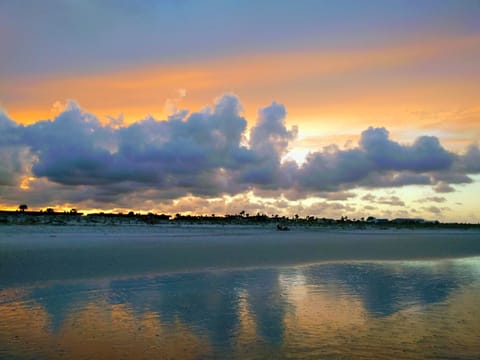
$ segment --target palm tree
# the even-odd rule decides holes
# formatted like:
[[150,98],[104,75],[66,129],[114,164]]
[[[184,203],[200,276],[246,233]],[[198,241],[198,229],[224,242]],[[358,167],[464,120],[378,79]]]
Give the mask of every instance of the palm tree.
[[20,205],[19,205],[18,209],[22,212],[26,212],[24,211],[28,209],[28,205],[26,204],[22,204]]

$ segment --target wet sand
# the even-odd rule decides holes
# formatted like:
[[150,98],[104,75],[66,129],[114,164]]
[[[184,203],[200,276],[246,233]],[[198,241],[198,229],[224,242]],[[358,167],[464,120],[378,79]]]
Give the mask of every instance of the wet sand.
[[480,231],[424,230],[364,230],[348,231],[336,229],[294,229],[288,232],[279,232],[270,227],[240,226],[155,226],[151,227],[107,226],[98,227],[80,226],[0,226],[0,286],[5,287],[42,281],[129,276],[165,272],[186,272],[199,270],[294,265],[335,261],[374,260],[400,260],[456,258],[480,255]]

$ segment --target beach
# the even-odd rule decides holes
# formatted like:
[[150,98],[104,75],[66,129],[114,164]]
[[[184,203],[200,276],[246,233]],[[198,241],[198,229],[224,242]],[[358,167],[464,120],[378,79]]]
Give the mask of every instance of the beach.
[[211,269],[226,269],[294,265],[322,262],[343,261],[408,260],[471,257],[480,255],[480,230],[410,230],[406,229],[368,230],[345,230],[333,228],[295,228],[287,232],[276,231],[272,226],[214,225],[176,225],[153,226],[0,226],[0,285],[6,286],[44,281],[138,275],[163,272],[184,272]]
[[272,226],[166,224],[158,226],[0,226],[0,358],[31,359],[179,358],[183,359],[250,358],[254,359],[273,358],[313,359],[322,358],[377,358],[432,359],[443,358],[474,359],[479,355],[480,317],[478,306],[480,299],[480,233],[475,230],[442,230],[372,229],[362,230],[294,227],[289,231],[278,231]]

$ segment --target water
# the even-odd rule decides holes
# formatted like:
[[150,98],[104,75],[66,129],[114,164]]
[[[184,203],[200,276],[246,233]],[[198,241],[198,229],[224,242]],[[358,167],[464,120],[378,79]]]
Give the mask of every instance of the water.
[[81,280],[62,280],[3,288],[0,292],[0,359],[105,359],[109,358],[124,359],[296,358],[301,359],[336,358],[389,358],[474,359],[480,357],[480,257],[425,261],[338,262],[299,266],[279,266],[238,270],[220,270]]

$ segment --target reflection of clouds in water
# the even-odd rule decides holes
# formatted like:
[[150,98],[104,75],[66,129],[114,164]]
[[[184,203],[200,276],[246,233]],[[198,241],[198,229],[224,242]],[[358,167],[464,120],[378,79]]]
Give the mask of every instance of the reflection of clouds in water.
[[166,325],[154,314],[146,312],[140,317],[135,316],[127,306],[121,305],[115,305],[111,306],[103,301],[96,301],[74,311],[69,312],[60,326],[57,333],[53,333],[47,330],[49,326],[49,315],[44,308],[39,305],[29,306],[25,304],[15,303],[0,306],[0,313],[5,314],[13,314],[8,322],[3,316],[0,320],[0,358],[43,358],[47,359],[66,358],[98,359],[119,358],[127,359],[150,358],[157,358],[159,354],[166,358],[194,359],[207,356],[210,351],[208,338],[204,336],[199,336],[179,321]]
[[50,287],[39,287],[32,290],[28,298],[42,306],[49,315],[49,330],[54,333],[58,333],[63,323],[66,319],[69,313],[83,307],[89,301],[88,294],[89,287],[81,283],[67,285],[65,284],[57,284]]
[[283,337],[283,321],[286,310],[288,304],[283,294],[278,281],[279,276],[277,271],[268,269],[257,270],[257,281],[248,283],[246,290],[248,294],[248,302],[250,310],[255,317],[257,330],[258,334],[265,340],[274,344],[281,344]]
[[467,269],[459,269],[461,263],[446,260],[441,262],[430,262],[435,265],[426,266],[427,262],[407,262],[400,265],[393,263],[363,263],[333,264],[321,266],[306,267],[304,273],[307,285],[313,285],[332,286],[340,289],[344,289],[348,296],[357,296],[363,303],[366,311],[375,316],[387,316],[412,305],[426,305],[440,302],[446,299],[450,293],[462,285],[469,283],[474,280]]
[[301,337],[313,337],[321,335],[326,336],[325,332],[330,332],[330,336],[337,333],[340,329],[344,328],[349,329],[353,327],[361,325],[364,321],[366,316],[361,300],[353,294],[348,293],[337,287],[331,284],[321,283],[321,281],[314,285],[305,275],[305,271],[310,268],[284,270],[281,275],[283,284],[288,284],[285,288],[285,292],[289,302],[292,306],[285,319],[285,327],[289,337],[294,338],[299,337],[296,341],[301,341]]
[[191,329],[207,334],[211,341],[218,346],[230,346],[236,329],[239,323],[238,314],[238,296],[236,290],[242,282],[241,273],[237,274],[220,273],[216,274],[200,273],[191,273],[165,276],[147,279],[135,279],[112,281],[109,296],[109,302],[120,304],[124,303],[131,307],[135,313],[142,313],[147,310],[159,314],[163,321],[169,324],[179,320],[183,323],[188,324]]
[[267,269],[262,270],[221,272],[194,273],[171,275],[145,279],[135,279],[112,281],[108,300],[113,303],[125,303],[132,307],[133,311],[141,313],[147,309],[159,314],[165,322],[171,322],[178,319],[196,329],[208,333],[211,342],[221,347],[229,348],[234,345],[234,339],[240,326],[240,308],[241,300],[245,303],[256,325],[256,333],[265,340],[276,344],[281,342],[283,328],[282,323],[286,304],[279,293],[277,270]]
[[[334,351],[335,346],[345,346],[345,339],[366,346],[374,337],[381,338],[394,347],[400,332],[414,329],[416,333],[402,336],[402,341],[409,343],[447,326],[457,331],[456,340],[459,345],[464,340],[474,347],[466,328],[473,334],[478,333],[479,317],[475,303],[480,297],[478,286],[475,282],[480,262],[476,259],[433,262],[340,263],[291,268],[191,273],[113,280],[106,282],[99,281],[63,283],[33,288],[14,296],[11,290],[0,291],[0,312],[5,315],[0,321],[0,343],[8,343],[18,350],[25,346],[36,349],[50,346],[54,349],[85,354],[78,344],[86,340],[91,341],[100,354],[106,355],[109,347],[116,347],[116,355],[121,356],[121,351],[138,355],[143,347],[164,348],[179,358],[187,350],[194,354],[212,354],[233,353],[249,357],[272,355],[271,351],[293,351],[324,348]],[[120,345],[133,342],[132,348],[125,348]],[[383,339],[387,333],[394,338],[389,340]]]

